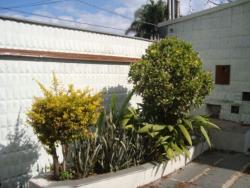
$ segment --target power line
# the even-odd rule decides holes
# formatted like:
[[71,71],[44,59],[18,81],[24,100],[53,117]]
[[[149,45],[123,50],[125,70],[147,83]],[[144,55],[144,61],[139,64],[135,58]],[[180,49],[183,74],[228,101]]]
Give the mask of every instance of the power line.
[[208,3],[211,3],[215,5],[220,5],[220,4],[215,2],[211,0],[207,0]]
[[23,4],[9,7],[5,7],[8,8],[23,8],[37,6],[52,4],[62,2],[67,0],[58,0],[52,1],[46,0],[44,1],[39,1],[35,3],[30,4],[30,3]]
[[74,21],[67,19],[55,17],[45,15],[34,13],[18,10],[17,10],[10,8],[4,7],[0,7],[0,9],[5,10],[7,10],[23,14],[25,14],[41,17],[45,18],[52,19],[60,21],[63,21],[71,23],[79,24],[84,25],[88,25],[93,27],[97,27],[109,29],[123,31],[127,31],[124,29],[118,28],[106,26],[95,24],[84,22]]
[[[106,26],[95,24],[90,23],[86,22],[75,21],[67,19],[49,16],[35,13],[28,12],[20,10],[15,10],[16,8],[20,8],[37,6],[50,4],[59,3],[67,0],[60,0],[50,1],[46,0],[44,1],[39,1],[32,4],[23,4],[15,6],[9,7],[0,7],[0,10],[9,10],[14,12],[18,12],[18,13],[31,15],[45,18],[62,21],[76,24],[87,25],[94,27],[104,28],[109,29],[123,31],[127,31],[124,29]],[[98,6],[87,2],[82,0],[76,0],[79,2],[84,4],[109,13],[112,14],[119,16],[126,19],[133,20],[133,18],[125,16],[116,12]],[[156,26],[154,27],[158,27],[157,25],[149,22],[139,21],[138,22],[146,24]]]
[[[116,15],[129,20],[134,20],[133,18],[125,16],[122,14],[120,14],[111,10],[100,7],[96,5],[90,3],[83,0],[76,0],[79,2],[87,5],[91,7],[94,7],[95,8],[109,13],[112,14]],[[150,22],[140,21],[138,21],[138,22],[146,24],[156,26],[154,27],[158,27],[158,25]]]
[[207,3],[212,3],[212,4],[217,6],[222,4],[225,3],[229,3],[233,2],[233,0],[229,0],[225,1],[221,0],[220,2],[216,2],[213,0],[207,0]]
[[[107,12],[111,14],[116,15],[125,19],[131,20],[133,21],[134,19],[130,17],[126,16],[122,14],[120,14],[111,10],[103,8],[91,3],[87,2],[83,0],[75,0],[78,1],[80,3],[81,3],[94,8],[100,10]],[[5,7],[8,8],[12,8],[10,9],[17,8],[21,8],[37,6],[51,4],[59,3],[67,0],[56,0],[54,1],[41,1],[31,4],[23,4],[15,6],[9,7]],[[138,22],[150,25],[157,27],[158,27],[158,25],[150,22],[140,21],[138,21]],[[4,9],[2,8],[0,8],[0,9]]]

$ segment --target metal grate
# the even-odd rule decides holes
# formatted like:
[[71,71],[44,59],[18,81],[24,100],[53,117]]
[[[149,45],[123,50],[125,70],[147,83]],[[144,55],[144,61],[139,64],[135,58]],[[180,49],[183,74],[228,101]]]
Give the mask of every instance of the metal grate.
[[239,114],[239,106],[234,105],[232,106],[231,107],[231,113]]
[[250,92],[242,92],[242,101],[250,101]]

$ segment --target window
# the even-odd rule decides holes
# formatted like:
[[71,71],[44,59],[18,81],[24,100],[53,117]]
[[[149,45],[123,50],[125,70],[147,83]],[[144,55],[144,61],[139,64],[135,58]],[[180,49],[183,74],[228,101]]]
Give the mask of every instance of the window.
[[231,113],[239,114],[239,106],[231,106]]
[[250,101],[250,92],[243,92],[242,95],[242,101]]
[[208,113],[211,118],[219,118],[220,113],[221,109],[221,105],[213,104],[207,104],[207,109]]
[[215,84],[228,85],[230,82],[230,65],[216,65],[216,71],[215,80]]

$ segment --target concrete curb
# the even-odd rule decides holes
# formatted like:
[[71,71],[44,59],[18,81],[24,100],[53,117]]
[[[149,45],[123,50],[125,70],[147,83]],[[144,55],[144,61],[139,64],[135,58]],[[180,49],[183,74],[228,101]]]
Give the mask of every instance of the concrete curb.
[[165,176],[181,168],[201,154],[209,148],[206,143],[201,143],[196,146],[194,146],[189,149],[190,153],[190,160],[183,156],[179,156],[172,160],[161,164],[154,164],[148,163],[135,167],[133,167],[119,171],[115,173],[109,173],[101,175],[94,176],[87,178],[77,180],[63,181],[50,181],[44,178],[40,177],[33,178],[29,182],[29,187],[32,188],[51,187],[70,188],[74,187],[85,188],[118,188],[116,187],[123,188],[135,188],[149,183],[157,180],[164,176]]

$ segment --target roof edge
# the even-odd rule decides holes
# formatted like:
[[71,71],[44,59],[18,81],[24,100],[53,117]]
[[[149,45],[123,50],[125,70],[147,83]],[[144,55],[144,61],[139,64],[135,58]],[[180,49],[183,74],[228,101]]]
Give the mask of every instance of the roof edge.
[[220,5],[212,8],[201,11],[185,16],[172,20],[165,21],[158,24],[159,27],[161,27],[169,25],[180,22],[189,20],[194,18],[197,17],[212,13],[216,12],[229,8],[236,6],[241,4],[248,3],[250,2],[249,0],[237,0],[237,1]]
[[143,38],[130,36],[119,34],[105,32],[92,30],[90,29],[86,29],[78,27],[64,25],[62,24],[51,23],[39,21],[37,21],[25,18],[21,18],[8,16],[0,15],[0,19],[4,20],[8,20],[18,22],[31,24],[38,25],[46,26],[51,27],[66,29],[80,31],[93,33],[107,35],[111,36],[127,38],[137,40],[145,41],[149,42],[153,42],[154,41],[149,39]]

